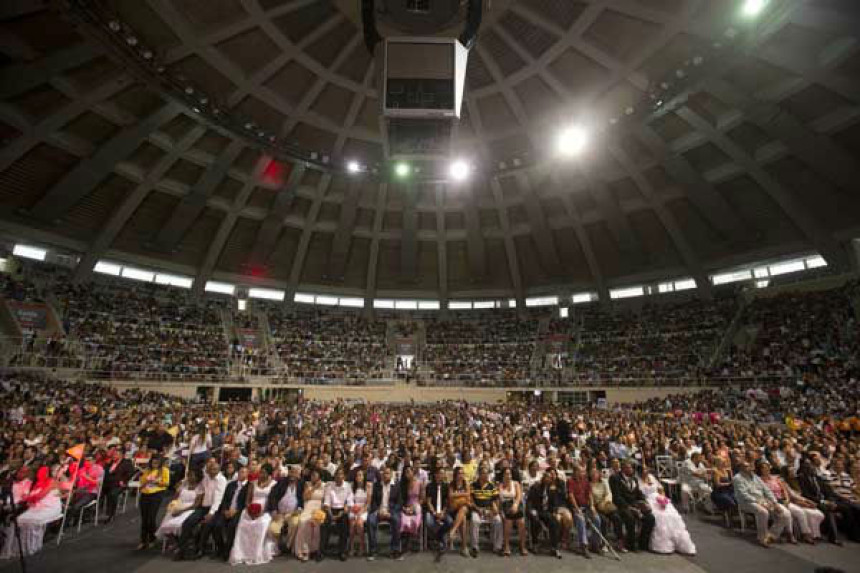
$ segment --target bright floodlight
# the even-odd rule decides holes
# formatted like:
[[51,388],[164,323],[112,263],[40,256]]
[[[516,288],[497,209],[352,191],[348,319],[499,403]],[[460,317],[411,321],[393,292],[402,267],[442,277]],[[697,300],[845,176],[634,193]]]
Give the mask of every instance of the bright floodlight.
[[347,164],[347,171],[350,173],[357,173],[361,170],[361,166],[358,162],[353,160],[354,161],[349,161]]
[[456,181],[464,181],[470,176],[471,168],[469,164],[462,160],[457,160],[450,165],[449,170],[449,174],[452,179]]
[[557,141],[557,148],[560,153],[566,155],[575,155],[580,153],[586,147],[588,140],[588,134],[584,128],[577,126],[573,126],[562,131],[559,135]]
[[410,173],[410,167],[407,163],[402,162],[395,164],[395,174],[399,177],[403,178],[408,176]]
[[767,4],[768,0],[745,0],[742,10],[744,15],[750,17],[754,17],[760,14]]

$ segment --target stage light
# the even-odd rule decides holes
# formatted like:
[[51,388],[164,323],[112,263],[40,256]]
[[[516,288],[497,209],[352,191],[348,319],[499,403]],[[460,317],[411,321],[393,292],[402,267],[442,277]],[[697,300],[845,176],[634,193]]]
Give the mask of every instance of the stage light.
[[410,165],[404,162],[400,162],[395,165],[394,171],[396,176],[402,178],[406,178],[411,172]]
[[354,173],[352,174],[359,173],[361,170],[361,166],[358,162],[353,160],[354,161],[349,161],[347,164],[347,171],[350,173]]
[[756,17],[763,11],[767,4],[769,0],[745,0],[742,10],[743,15],[749,17]]
[[457,160],[452,163],[449,168],[449,176],[455,181],[462,181],[467,180],[471,172],[471,166],[466,162],[462,160]]
[[584,149],[588,142],[588,134],[584,128],[577,126],[573,126],[562,131],[557,138],[557,148],[559,152],[564,155],[575,155],[580,153]]

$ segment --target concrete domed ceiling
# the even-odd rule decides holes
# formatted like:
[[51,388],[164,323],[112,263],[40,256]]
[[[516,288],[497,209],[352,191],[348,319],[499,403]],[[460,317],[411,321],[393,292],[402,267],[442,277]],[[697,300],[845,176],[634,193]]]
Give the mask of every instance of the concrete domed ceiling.
[[[817,251],[836,268],[849,266],[848,241],[860,234],[860,8],[853,0],[771,0],[757,17],[743,16],[744,0],[495,0],[490,3],[468,67],[466,95],[455,147],[476,166],[470,182],[456,185],[432,178],[389,182],[382,152],[373,61],[364,44],[357,0],[67,0],[41,1],[0,3],[0,228],[4,235],[63,246],[82,255],[81,277],[101,258],[132,261],[208,279],[248,280],[294,290],[326,289],[369,296],[398,292],[444,299],[481,293],[490,296],[605,289],[644,280],[689,276],[703,280],[712,270],[782,254]],[[588,127],[591,141],[582,156],[562,160],[552,150],[558,127],[574,123]],[[360,160],[370,172],[352,177],[342,169],[348,159]]]

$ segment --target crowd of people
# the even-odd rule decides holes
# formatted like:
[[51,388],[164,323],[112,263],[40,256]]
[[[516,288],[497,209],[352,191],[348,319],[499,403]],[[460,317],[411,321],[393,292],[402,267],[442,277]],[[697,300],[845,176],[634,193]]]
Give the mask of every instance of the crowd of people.
[[855,280],[840,287],[819,291],[787,292],[772,296],[758,296],[746,307],[743,318],[743,326],[751,335],[746,343],[731,347],[716,365],[714,374],[722,376],[746,376],[799,377],[811,371],[835,379],[856,373],[860,365],[860,330],[851,298],[857,298],[858,285]]
[[271,307],[268,314],[272,343],[290,377],[310,382],[333,380],[360,381],[381,376],[386,368],[386,323],[381,320],[364,319],[359,313],[344,311],[327,312],[300,308],[288,310]]
[[[164,543],[176,560],[193,559],[208,553],[232,563],[264,563],[284,554],[303,560],[360,556],[372,560],[380,554],[379,525],[388,523],[388,555],[397,560],[422,547],[424,536],[439,560],[457,543],[463,556],[476,559],[488,546],[500,556],[546,552],[560,559],[568,549],[587,558],[607,550],[694,554],[696,549],[679,509],[697,503],[712,511],[754,517],[757,541],[765,548],[780,542],[860,541],[860,421],[856,415],[860,389],[855,379],[836,396],[818,383],[786,390],[805,400],[791,400],[784,388],[752,389],[745,395],[707,392],[610,409],[553,405],[440,403],[430,405],[327,402],[206,404],[153,393],[118,392],[100,384],[83,385],[13,373],[2,381],[0,470],[16,476],[15,486],[27,554],[38,550],[46,528],[55,527],[63,498],[71,501],[67,521],[80,519],[79,508],[98,498],[108,521],[116,516],[118,500],[134,479],[139,485],[141,524],[139,551]],[[679,466],[680,493],[664,481],[666,467]],[[17,550],[8,526],[2,556],[14,556]],[[743,399],[757,403],[752,418],[738,403]]]
[[704,377],[709,369],[709,362],[735,312],[734,297],[706,301],[694,300],[668,305],[647,305],[638,309],[588,307],[581,312],[580,321],[579,344],[574,353],[574,379],[581,382],[615,382],[626,379],[653,382],[695,380]]
[[[719,291],[715,300],[697,300],[686,297],[646,303],[592,304],[571,306],[569,318],[560,318],[550,309],[508,309],[439,313],[380,314],[373,318],[360,311],[257,303],[252,312],[232,310],[233,298],[208,296],[198,298],[183,289],[100,276],[88,283],[74,284],[67,273],[45,265],[31,265],[17,278],[1,272],[0,294],[12,301],[48,301],[62,318],[63,332],[28,333],[7,365],[78,368],[106,378],[128,377],[158,379],[221,379],[259,375],[304,382],[362,384],[397,374],[396,340],[408,338],[415,357],[408,370],[421,384],[498,385],[705,385],[740,379],[795,380],[807,372],[827,370],[827,377],[837,379],[857,370],[860,353],[860,331],[852,301],[857,298],[858,282],[819,291],[790,292],[774,295],[757,291],[744,306],[735,288]],[[8,357],[9,340],[3,339],[0,349]]]
[[421,365],[430,369],[435,378],[443,382],[452,382],[468,384],[503,384],[518,383],[531,378],[530,366],[538,336],[538,320],[531,317],[521,318],[516,315],[516,311],[494,310],[477,316],[460,314],[447,320],[426,320],[426,340],[421,357]]
[[215,299],[196,300],[187,292],[151,284],[131,284],[127,281],[102,281],[79,284],[65,283],[54,288],[67,336],[78,344],[85,359],[85,369],[113,378],[121,378],[129,375],[157,379],[164,376],[214,379],[226,376],[228,371],[228,347],[218,310],[224,304]]

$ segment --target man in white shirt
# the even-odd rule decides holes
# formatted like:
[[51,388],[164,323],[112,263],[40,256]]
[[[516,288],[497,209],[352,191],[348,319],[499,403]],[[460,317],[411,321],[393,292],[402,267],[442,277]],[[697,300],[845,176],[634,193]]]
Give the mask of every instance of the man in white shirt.
[[[214,519],[221,504],[227,483],[226,479],[221,473],[217,460],[211,458],[206,462],[205,473],[199,485],[203,490],[203,498],[201,504],[183,523],[178,545],[176,560],[182,560],[186,558],[188,547],[197,525],[202,522],[204,526],[200,533],[201,537],[206,530],[209,523]],[[197,555],[202,555],[202,545],[198,543]]]
[[248,476],[248,469],[241,466],[237,471],[235,480],[227,484],[222,500],[215,517],[203,525],[199,542],[199,548],[205,548],[208,537],[211,532],[215,544],[217,556],[226,561],[233,544],[239,520],[246,504]]
[[327,515],[326,521],[321,529],[320,550],[318,554],[318,561],[322,559],[328,544],[330,534],[334,530],[338,536],[338,554],[341,561],[346,561],[347,555],[347,546],[349,534],[349,508],[353,502],[353,494],[351,485],[344,481],[344,472],[342,468],[338,468],[334,475],[334,480],[326,490],[323,505],[323,509]]
[[685,477],[684,477],[681,490],[682,496],[682,507],[688,508],[692,497],[705,500],[706,508],[710,509],[710,494],[713,488],[709,485],[711,470],[703,463],[700,452],[692,453],[692,457],[684,462]]

